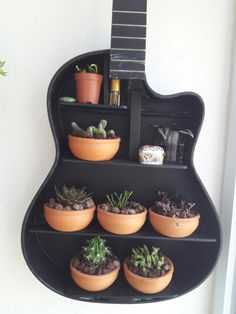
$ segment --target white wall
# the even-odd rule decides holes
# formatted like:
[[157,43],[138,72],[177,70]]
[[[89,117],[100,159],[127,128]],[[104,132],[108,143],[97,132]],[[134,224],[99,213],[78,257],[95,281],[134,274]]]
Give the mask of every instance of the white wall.
[[[99,305],[70,300],[53,293],[36,280],[27,267],[23,259],[20,246],[20,231],[23,218],[29,204],[53,164],[55,151],[46,111],[46,94],[48,85],[54,73],[64,62],[81,53],[110,47],[111,0],[45,0],[37,1],[23,0],[17,1],[10,0],[1,2],[0,35],[0,58],[7,61],[8,76],[0,79],[0,141],[1,145],[0,184],[1,197],[0,206],[1,213],[0,236],[1,257],[0,262],[0,314],[23,313],[37,314],[46,313],[89,313],[93,311],[105,314],[110,312],[117,313],[140,313],[144,311],[164,311],[169,314],[174,309],[176,314],[189,314],[188,307],[191,303],[191,314],[211,314],[213,275],[207,281],[189,294],[171,301],[142,305]],[[189,90],[197,92],[203,97],[206,107],[206,116],[195,153],[195,165],[218,210],[219,209],[224,152],[223,147],[227,122],[229,81],[230,77],[232,33],[234,6],[232,0],[148,0],[147,71],[148,84],[157,92],[166,94]]]

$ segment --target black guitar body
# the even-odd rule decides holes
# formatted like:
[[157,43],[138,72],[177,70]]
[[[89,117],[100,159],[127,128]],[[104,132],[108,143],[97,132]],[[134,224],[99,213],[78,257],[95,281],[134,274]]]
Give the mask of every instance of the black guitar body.
[[[130,303],[151,302],[170,299],[185,294],[203,282],[214,268],[219,255],[221,238],[219,221],[214,207],[195,170],[193,163],[193,153],[204,115],[204,105],[202,99],[194,93],[181,93],[169,96],[162,96],[152,91],[144,79],[121,80],[121,107],[109,107],[109,93],[110,49],[85,54],[72,59],[60,68],[51,81],[48,92],[48,113],[56,148],[56,157],[53,167],[30,205],[25,217],[22,229],[22,248],[25,259],[33,274],[47,287],[64,296],[75,299],[95,302],[118,303]],[[149,207],[156,199],[158,190],[171,191],[178,190],[184,199],[193,201],[201,215],[199,227],[190,237],[178,239],[166,237],[156,233],[147,220],[143,228],[135,234],[124,236],[114,235],[103,230],[95,218],[92,224],[82,231],[68,233],[55,231],[48,226],[43,217],[43,204],[53,195],[55,186],[61,187],[63,184],[81,186],[86,185],[89,191],[94,191],[93,196],[96,204],[103,202],[106,194],[125,190],[134,191],[135,199]],[[84,244],[87,239],[97,235],[104,237],[122,262],[133,247],[143,244],[159,246],[165,255],[171,258],[175,266],[173,279],[168,287],[159,294],[146,295],[136,291],[126,283],[122,270],[117,281],[109,288],[100,292],[87,292],[76,286],[70,276],[69,265],[71,258]],[[114,160],[106,162],[88,162],[75,159],[68,149],[67,136],[71,130],[70,125],[72,121],[79,121],[82,127],[95,123],[102,118],[107,119],[122,139],[119,151]],[[159,166],[138,164],[138,148],[145,144],[156,144],[158,135],[154,125],[177,126],[183,129],[191,129],[194,135],[194,139],[186,137],[182,162],[165,163]],[[99,105],[58,103],[59,96],[75,95],[75,87],[73,75],[76,64],[85,65],[89,63],[97,63],[104,77]],[[210,162],[206,157],[205,163]]]

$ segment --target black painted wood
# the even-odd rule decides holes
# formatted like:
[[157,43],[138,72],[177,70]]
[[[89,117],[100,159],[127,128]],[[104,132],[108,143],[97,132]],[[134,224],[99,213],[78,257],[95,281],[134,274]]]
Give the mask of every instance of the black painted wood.
[[[195,170],[193,163],[193,153],[201,125],[204,113],[204,106],[200,97],[193,93],[183,93],[167,96],[160,95],[151,90],[146,81],[126,80],[121,82],[123,94],[120,107],[115,108],[102,103],[98,105],[58,103],[58,98],[65,95],[75,96],[73,72],[76,64],[99,63],[106,74],[104,78],[106,88],[108,88],[108,71],[106,63],[111,52],[107,50],[87,54],[74,58],[61,67],[52,79],[48,92],[48,113],[56,148],[56,156],[54,165],[30,205],[25,216],[22,228],[22,250],[26,261],[33,274],[45,285],[52,290],[68,298],[84,301],[103,303],[142,303],[153,302],[171,299],[189,292],[203,282],[213,270],[219,255],[221,239],[220,224],[214,207]],[[145,225],[138,233],[128,236],[113,235],[101,229],[96,219],[87,228],[78,232],[68,233],[53,231],[46,223],[43,217],[43,205],[54,193],[54,186],[60,187],[64,184],[81,186],[86,185],[89,191],[94,191],[93,197],[97,204],[104,201],[105,195],[115,191],[119,193],[125,189],[134,191],[135,200],[139,201],[148,207],[156,200],[156,191],[160,189],[172,192],[177,188],[184,198],[196,203],[196,208],[201,214],[200,226],[192,236],[182,239],[176,239],[164,237],[155,232],[147,221]],[[123,261],[133,247],[143,244],[159,246],[164,253],[172,259],[175,267],[174,277],[168,288],[158,294],[150,295],[140,293],[131,288],[125,280],[122,270],[117,281],[109,289],[96,293],[86,292],[76,286],[71,279],[69,271],[69,264],[72,257],[85,243],[86,239],[90,238],[96,235],[100,235],[107,240],[108,244],[119,257]],[[71,120],[80,121],[82,127],[102,118],[107,119],[121,137],[121,147],[115,159],[107,162],[88,162],[75,159],[71,154],[68,148],[67,141]],[[139,145],[155,143],[156,134],[150,124],[167,124],[178,123],[184,128],[191,128],[195,136],[194,141],[187,142],[186,146],[184,162],[180,164],[174,163],[165,164],[161,166],[139,164],[136,160]]]
[[111,35],[113,36],[130,37],[134,37],[145,38],[146,36],[146,27],[144,26],[135,26],[129,27],[131,26],[126,26],[112,25],[112,30]]
[[112,18],[112,24],[123,24],[140,25],[138,26],[144,25],[145,27],[146,23],[146,13],[133,13],[118,11],[113,11]]
[[147,5],[147,1],[145,0],[113,0],[113,10],[133,11],[146,12]]
[[[111,38],[110,71],[110,78],[129,79],[138,79],[145,80],[145,62],[146,36],[146,0],[137,2],[131,1],[113,1],[112,27]],[[128,62],[129,61],[138,60],[143,62],[137,63]]]

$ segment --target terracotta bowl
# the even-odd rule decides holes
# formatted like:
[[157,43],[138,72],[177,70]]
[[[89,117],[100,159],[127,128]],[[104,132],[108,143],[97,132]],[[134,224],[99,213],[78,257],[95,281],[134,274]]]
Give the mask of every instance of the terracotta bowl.
[[192,234],[197,228],[199,224],[200,214],[198,214],[192,218],[174,218],[161,215],[155,212],[150,207],[149,212],[149,219],[151,224],[156,231],[161,234],[170,237],[186,237]]
[[120,266],[116,268],[112,271],[109,273],[101,275],[93,275],[85,274],[76,269],[76,268],[70,264],[71,275],[75,283],[81,288],[88,291],[100,291],[105,289],[112,285],[113,283],[117,278],[119,273],[120,267]]
[[119,214],[108,212],[105,211],[98,206],[97,209],[97,217],[100,224],[105,230],[111,232],[109,233],[124,235],[131,234],[137,232],[142,227],[145,222],[147,213],[147,212],[146,208],[143,212],[137,214],[129,215],[123,214]]
[[173,264],[170,259],[167,258],[171,267],[169,271],[164,275],[160,277],[153,278],[143,277],[135,274],[131,271],[129,269],[126,263],[126,261],[125,260],[123,264],[124,270],[124,274],[126,279],[131,286],[138,291],[142,292],[143,293],[150,294],[157,293],[165,289],[169,284],[172,278],[174,270],[174,268]]
[[77,158],[82,160],[93,161],[103,161],[110,160],[114,157],[117,152],[119,148],[121,139],[118,137],[114,139],[103,139],[83,138],[70,135],[68,137],[68,142],[69,148],[73,155]]
[[58,231],[69,232],[78,231],[83,229],[89,225],[92,220],[94,216],[95,208],[95,206],[94,206],[90,208],[78,211],[68,211],[52,209],[45,204],[44,207],[44,217],[48,224],[54,229]]

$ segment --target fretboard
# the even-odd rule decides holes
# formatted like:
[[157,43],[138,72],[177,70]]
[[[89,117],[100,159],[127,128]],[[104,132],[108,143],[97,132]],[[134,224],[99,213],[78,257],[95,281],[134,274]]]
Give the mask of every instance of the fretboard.
[[129,79],[145,79],[145,58],[146,36],[146,10],[147,0],[113,0],[112,24],[111,41],[110,68],[110,78]]

